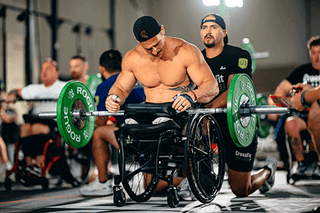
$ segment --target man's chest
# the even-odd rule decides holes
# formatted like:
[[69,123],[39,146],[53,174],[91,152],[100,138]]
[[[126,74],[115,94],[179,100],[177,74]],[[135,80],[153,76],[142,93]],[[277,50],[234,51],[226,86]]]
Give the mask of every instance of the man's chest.
[[142,63],[133,70],[135,76],[139,82],[145,86],[149,87],[153,87],[158,85],[163,84],[167,86],[175,86],[180,84],[184,82],[187,76],[187,70],[186,68],[181,62],[177,61],[160,61],[162,62]]

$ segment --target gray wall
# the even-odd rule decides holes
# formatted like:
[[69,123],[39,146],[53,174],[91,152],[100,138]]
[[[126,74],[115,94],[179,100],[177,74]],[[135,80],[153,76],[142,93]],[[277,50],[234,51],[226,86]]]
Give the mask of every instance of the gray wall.
[[[240,46],[243,38],[248,37],[253,44],[257,52],[269,51],[271,55],[268,59],[257,60],[257,70],[254,74],[254,81],[258,92],[271,93],[280,80],[284,77],[296,66],[309,61],[306,42],[311,35],[320,34],[320,1],[316,0],[244,0],[244,8],[226,8],[225,15],[230,44]],[[137,44],[133,37],[132,26],[140,14],[151,15],[157,18],[159,22],[165,26],[166,35],[182,38],[202,49],[203,45],[200,38],[199,24],[203,16],[213,12],[217,13],[217,7],[207,7],[203,5],[202,0],[137,0],[139,8],[133,7],[129,0],[116,0],[116,48],[124,54]],[[7,53],[7,69],[8,77],[7,89],[24,86],[24,24],[16,21],[17,11],[8,10],[7,25],[8,40]],[[109,0],[58,0],[58,14],[59,18],[65,18],[93,25],[99,28],[110,28]],[[101,53],[110,48],[110,41],[107,34],[101,31],[94,31],[91,36],[86,36],[82,30],[81,42],[82,53],[89,61],[89,74],[99,72],[98,63]],[[72,31],[72,25],[65,23],[60,26],[58,33],[59,48],[58,59],[61,74],[65,76],[69,75],[68,64],[70,57],[76,54],[76,36]],[[43,18],[37,17],[36,22],[37,59],[38,65],[34,74],[38,77],[38,70],[42,60],[51,56],[51,32],[47,21]],[[35,0],[37,10],[45,13],[50,14],[50,0]],[[25,0],[0,0],[1,3],[25,8]],[[0,64],[2,61],[2,52],[0,52]],[[0,65],[0,73],[4,72]]]

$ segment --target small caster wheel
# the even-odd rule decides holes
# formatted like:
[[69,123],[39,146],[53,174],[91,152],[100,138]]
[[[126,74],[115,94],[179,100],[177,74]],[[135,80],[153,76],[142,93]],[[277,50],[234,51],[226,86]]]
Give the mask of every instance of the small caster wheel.
[[177,190],[175,189],[170,189],[168,192],[167,198],[167,202],[169,206],[169,207],[174,208],[176,208],[179,204],[179,199],[177,194]]
[[49,185],[49,182],[47,178],[43,177],[41,179],[41,185],[44,190],[47,190]]
[[12,189],[12,180],[8,177],[5,178],[5,184],[4,182],[5,188],[8,192],[9,191]]
[[114,194],[113,199],[114,203],[117,207],[121,207],[124,206],[126,199],[125,195],[122,189],[119,189],[115,190],[114,188]]

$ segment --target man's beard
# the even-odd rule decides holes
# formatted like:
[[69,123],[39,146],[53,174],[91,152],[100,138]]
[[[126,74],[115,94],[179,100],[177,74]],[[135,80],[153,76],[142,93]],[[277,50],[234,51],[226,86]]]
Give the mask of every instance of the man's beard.
[[213,43],[204,43],[204,44],[207,48],[211,48],[215,46],[215,42],[211,42]]

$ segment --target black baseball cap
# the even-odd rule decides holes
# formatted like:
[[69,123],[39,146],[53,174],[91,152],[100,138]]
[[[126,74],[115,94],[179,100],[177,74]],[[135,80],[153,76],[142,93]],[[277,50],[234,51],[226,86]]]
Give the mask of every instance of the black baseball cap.
[[156,19],[150,16],[143,16],[139,18],[138,18],[134,24],[133,28],[133,32],[136,39],[140,42],[146,41],[155,36],[160,32],[161,28],[161,26]]
[[[220,16],[216,14],[209,14],[205,16],[201,21],[201,29],[203,24],[204,23],[208,22],[212,22],[216,23],[221,26],[221,28],[225,30],[226,29],[226,25],[224,19]],[[228,36],[227,34],[224,38],[224,44],[227,44],[228,42]],[[215,19],[209,19],[205,20],[205,17],[206,19],[209,15],[210,17],[210,15],[215,17]]]

